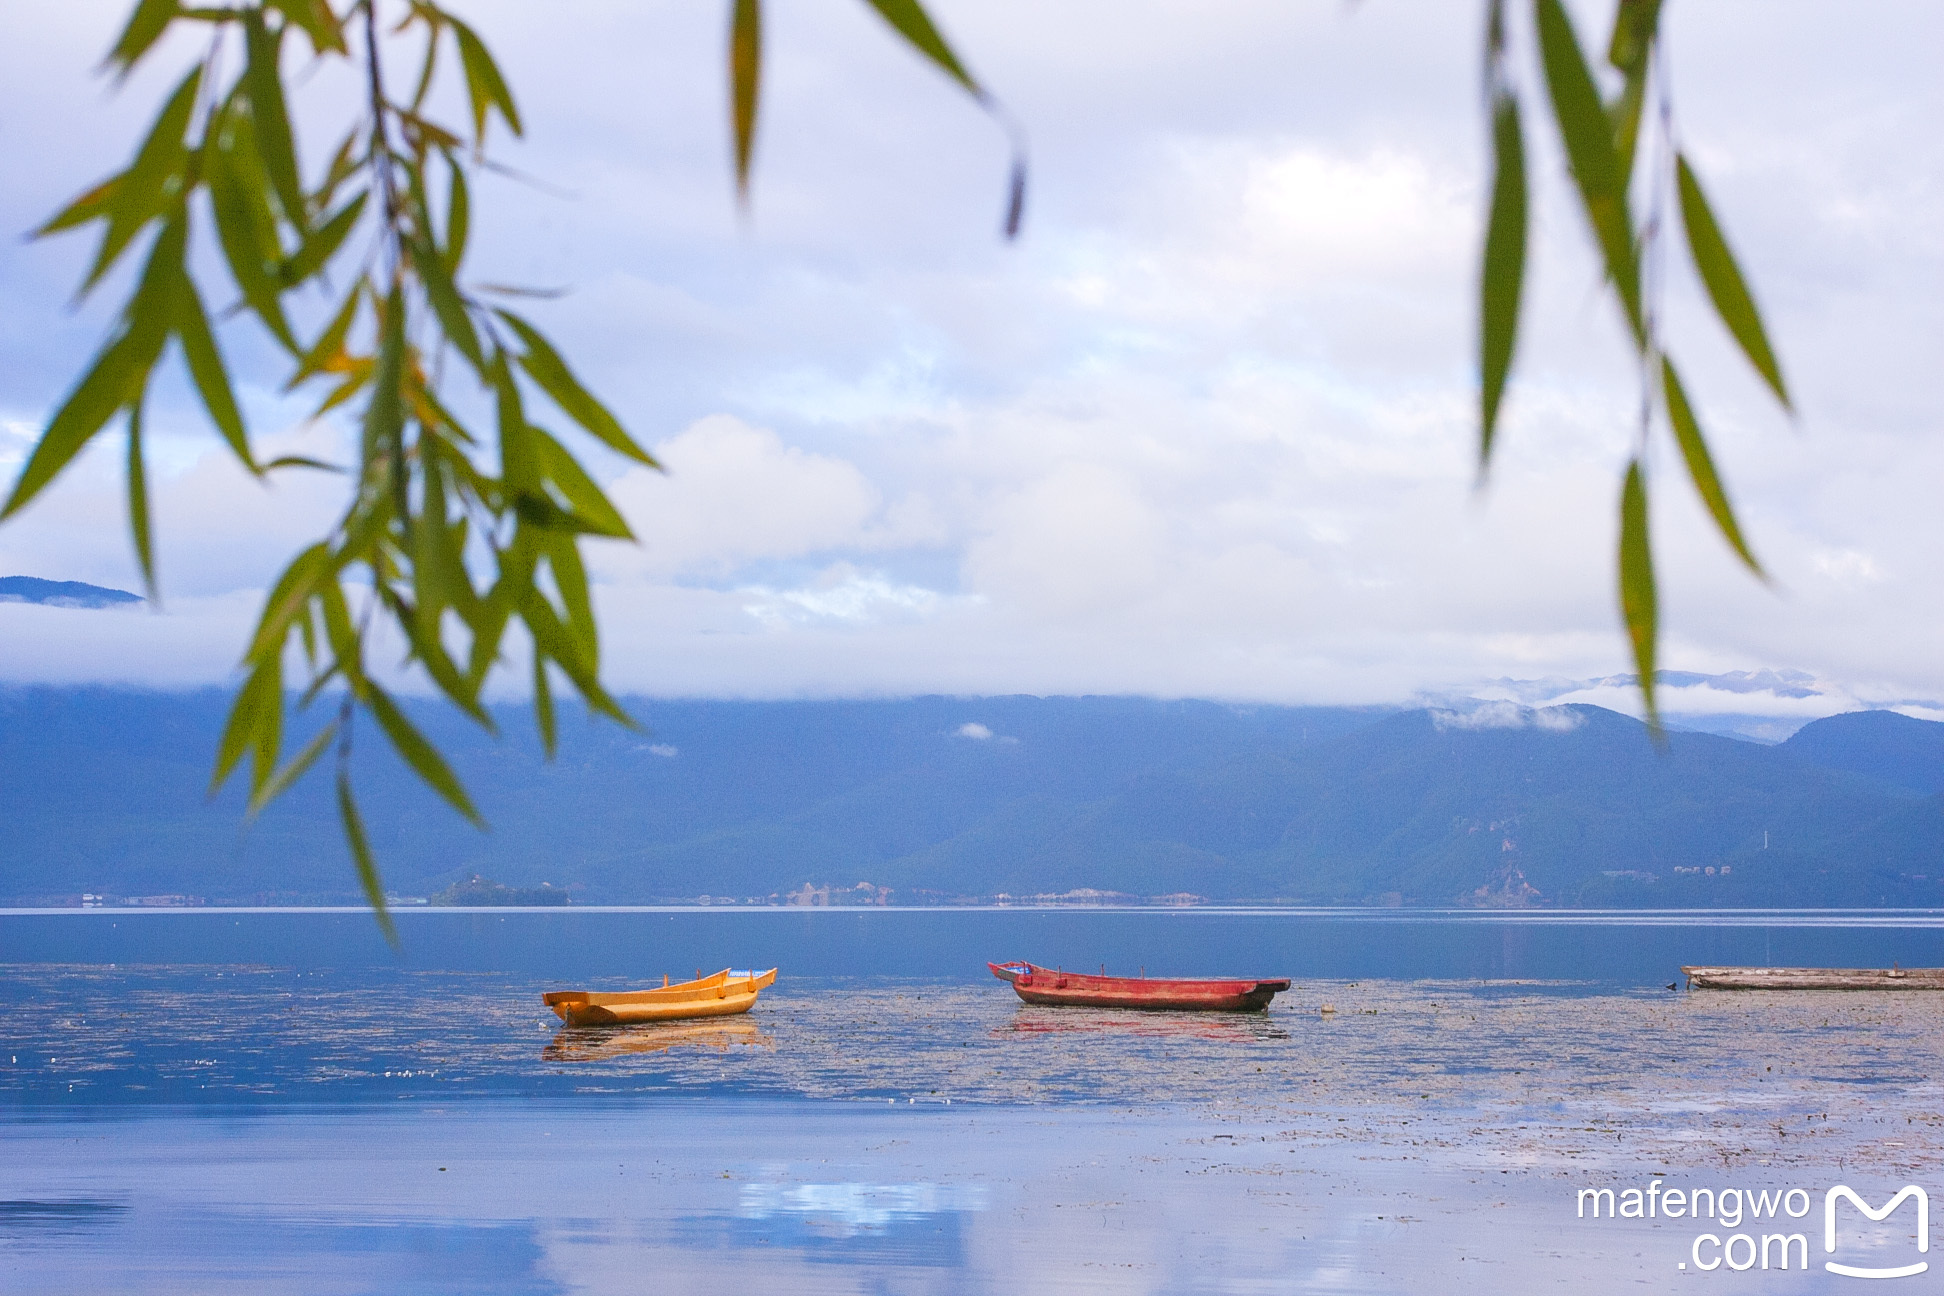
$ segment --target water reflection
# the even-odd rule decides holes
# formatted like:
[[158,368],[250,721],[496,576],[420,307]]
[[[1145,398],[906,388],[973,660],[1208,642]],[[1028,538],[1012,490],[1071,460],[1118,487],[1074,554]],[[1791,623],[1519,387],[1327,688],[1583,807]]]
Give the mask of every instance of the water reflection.
[[542,1059],[557,1062],[585,1062],[611,1060],[627,1055],[656,1053],[680,1047],[707,1048],[725,1052],[735,1046],[774,1050],[776,1040],[747,1018],[736,1019],[661,1023],[634,1026],[567,1028],[558,1031],[551,1042],[542,1049]]
[[826,1235],[848,1237],[863,1231],[880,1230],[893,1223],[912,1222],[938,1214],[985,1211],[988,1192],[983,1184],[889,1183],[842,1182],[838,1183],[753,1183],[742,1186],[738,1216],[744,1219],[761,1220],[787,1216],[800,1218],[807,1226]]
[[1014,1018],[990,1032],[990,1038],[1001,1039],[1011,1036],[1074,1034],[1112,1034],[1238,1044],[1290,1039],[1290,1032],[1265,1013],[1174,1012],[1021,1006]]

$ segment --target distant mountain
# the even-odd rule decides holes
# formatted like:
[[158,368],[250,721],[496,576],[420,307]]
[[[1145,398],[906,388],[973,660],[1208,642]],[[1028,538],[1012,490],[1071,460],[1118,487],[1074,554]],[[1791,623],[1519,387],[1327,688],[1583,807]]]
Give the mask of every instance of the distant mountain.
[[[578,719],[563,728],[560,760],[544,763],[526,717],[506,711],[499,743],[435,706],[413,709],[471,787],[494,828],[480,835],[417,787],[364,728],[357,731],[357,782],[390,891],[426,896],[479,877],[505,888],[563,888],[575,903],[697,899],[949,903],[973,897],[1134,896],[1329,903],[1467,905],[1936,905],[1944,902],[1944,795],[1934,792],[1942,724],[1851,715],[1818,722],[1782,747],[1676,732],[1658,750],[1638,721],[1593,706],[1372,709],[1245,707],[1118,698],[1007,697],[855,702],[633,702],[648,734]],[[238,788],[210,803],[202,795],[226,700],[222,695],[37,688],[0,690],[0,898],[180,894],[223,900],[296,901],[355,897],[325,780],[314,778],[249,827],[240,822]]]
[[[1658,701],[1663,720],[1670,728],[1723,735],[1766,743],[1781,743],[1804,725],[1819,718],[1871,708],[1892,707],[1931,713],[1933,718],[1944,720],[1944,702],[1915,698],[1862,698],[1846,687],[1799,670],[1760,670],[1709,674],[1666,670],[1656,674]],[[1478,699],[1502,699],[1528,706],[1592,705],[1639,714],[1638,675],[1622,674],[1590,679],[1495,680],[1473,691],[1478,697],[1426,698],[1437,705],[1476,706]]]
[[1889,710],[1851,712],[1807,724],[1782,745],[1785,750],[1815,765],[1857,773],[1926,794],[1944,793],[1944,724],[1915,719]]
[[144,600],[139,596],[125,591],[73,581],[54,581],[22,576],[0,577],[0,602],[21,602],[73,608],[99,609],[140,603]]

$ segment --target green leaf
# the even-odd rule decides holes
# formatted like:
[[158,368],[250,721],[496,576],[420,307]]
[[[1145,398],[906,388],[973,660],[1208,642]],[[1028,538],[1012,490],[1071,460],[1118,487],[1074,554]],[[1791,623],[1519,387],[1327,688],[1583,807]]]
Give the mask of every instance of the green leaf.
[[362,191],[309,235],[298,249],[282,266],[279,278],[285,289],[301,285],[319,272],[337,251],[358,221],[369,196],[369,191]]
[[[112,182],[112,188],[101,200],[109,222],[94,260],[79,292],[85,296],[116,262],[140,229],[181,195],[170,192],[170,180],[179,181],[188,156],[184,141],[202,78],[200,66],[179,83],[152,126],[129,168]],[[51,232],[61,220],[74,212],[73,204],[40,232]]]
[[1662,359],[1663,389],[1670,420],[1692,480],[1723,536],[1756,576],[1766,579],[1766,575],[1745,540],[1713,462],[1705,439],[1672,361]]
[[1686,157],[1677,157],[1678,184],[1683,222],[1692,256],[1717,312],[1754,368],[1760,373],[1785,409],[1792,407],[1779,366],[1751,294]]
[[106,60],[107,65],[118,68],[124,77],[155,44],[170,23],[180,12],[179,0],[139,0]]
[[246,808],[246,816],[256,817],[309,770],[337,736],[339,726],[333,721],[317,734],[304,748],[269,779],[253,794]]
[[308,378],[322,371],[343,352],[345,340],[354,321],[358,306],[366,287],[366,280],[360,279],[353,285],[330,323],[320,335],[316,343],[303,356],[298,367],[283,389],[287,392],[293,390]]
[[469,236],[470,216],[469,191],[462,166],[449,158],[450,168],[446,229],[446,242],[443,255],[447,275],[457,277]]
[[761,0],[733,0],[729,52],[732,124],[736,181],[739,198],[746,204],[758,106],[761,70]]
[[273,335],[294,354],[302,353],[281,308],[279,276],[283,257],[275,235],[267,184],[253,146],[253,127],[248,116],[233,107],[222,116],[212,145],[205,145],[206,178],[221,247],[232,276],[248,305]]
[[550,761],[557,752],[557,727],[553,697],[546,667],[547,657],[536,647],[532,655],[534,709],[537,726],[546,756]]
[[485,358],[465,301],[451,278],[445,258],[432,242],[429,232],[422,230],[411,242],[412,263],[445,336],[480,374],[484,374]]
[[122,407],[139,398],[167,340],[171,317],[170,291],[181,274],[187,234],[182,220],[167,224],[156,240],[135,295],[127,309],[124,329],[100,354],[44,430],[0,513],[0,521],[19,511],[46,487]]
[[635,538],[618,509],[566,449],[557,440],[540,428],[531,426],[532,443],[541,473],[553,483],[581,530],[612,538],[631,540]]
[[905,40],[983,103],[987,95],[947,44],[923,7],[917,0],[867,0],[871,5]]
[[1490,463],[1499,411],[1515,350],[1526,253],[1528,200],[1522,132],[1517,102],[1508,94],[1500,94],[1493,109],[1494,178],[1489,222],[1483,250],[1480,286],[1481,401],[1480,470]]
[[494,310],[518,335],[527,350],[518,357],[521,365],[562,411],[602,442],[623,455],[649,467],[660,467],[656,460],[635,443],[612,413],[587,391],[549,342],[523,319],[505,310]]
[[1655,693],[1658,628],[1657,592],[1651,554],[1646,489],[1639,459],[1631,460],[1623,485],[1618,568],[1621,609],[1630,642],[1650,727],[1658,734],[1660,726]]
[[306,615],[306,606],[321,582],[328,580],[332,572],[332,555],[328,543],[320,541],[308,547],[291,560],[264,601],[257,628],[245,656],[245,661],[260,661],[281,652],[291,626],[301,614]]
[[125,177],[118,174],[78,196],[67,207],[34,231],[32,237],[38,238],[53,233],[77,227],[92,220],[111,218],[117,189]]
[[420,778],[477,827],[483,828],[487,826],[456,777],[441,755],[416,729],[384,691],[374,684],[367,684],[363,699],[383,728],[393,747]]
[[404,397],[406,315],[402,287],[395,279],[380,315],[380,344],[370,398],[363,421],[363,465],[368,474],[383,456],[389,456],[394,473],[402,472],[402,437],[406,414],[406,403]]
[[1554,113],[1585,210],[1602,252],[1608,276],[1614,284],[1637,344],[1645,345],[1645,330],[1640,302],[1638,259],[1626,205],[1626,175],[1620,168],[1612,128],[1571,23],[1560,0],[1535,0],[1535,20]]
[[400,945],[395,927],[387,908],[381,880],[373,858],[362,822],[355,803],[347,771],[340,766],[336,780],[336,795],[343,833],[351,851],[364,895],[387,942],[395,949]]
[[148,599],[153,604],[158,598],[153,549],[151,517],[142,441],[144,401],[139,397],[131,405],[127,431],[126,480],[130,531]]
[[1645,67],[1655,39],[1662,0],[1621,0],[1616,8],[1607,57],[1610,65],[1617,70],[1629,74]]
[[195,385],[212,420],[237,457],[249,471],[260,475],[261,471],[254,461],[241,413],[234,396],[229,377],[200,299],[192,281],[184,274],[176,288],[176,331]]
[[287,221],[301,233],[308,232],[308,213],[283,92],[280,63],[281,33],[271,34],[263,20],[263,9],[247,8],[243,12],[247,61],[243,75],[255,128],[253,134],[259,157]]
[[326,0],[267,0],[268,6],[283,13],[288,21],[306,34],[315,55],[329,52],[348,53],[341,26]]
[[447,14],[446,19],[454,31],[458,44],[473,118],[476,146],[483,146],[488,112],[496,108],[515,137],[523,134],[523,128],[509,89],[489,51],[469,26]]
[[280,660],[273,656],[259,661],[239,690],[219,744],[216,764],[209,790],[212,796],[228,779],[245,754],[254,752],[253,794],[261,790],[272,772],[280,742],[284,700]]

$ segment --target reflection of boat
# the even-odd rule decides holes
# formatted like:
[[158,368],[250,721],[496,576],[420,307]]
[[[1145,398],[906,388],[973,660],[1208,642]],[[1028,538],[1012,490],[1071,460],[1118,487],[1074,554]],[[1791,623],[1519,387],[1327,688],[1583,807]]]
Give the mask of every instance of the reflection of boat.
[[543,1000],[569,1026],[609,1025],[720,1016],[746,1012],[753,1006],[760,991],[775,982],[776,969],[759,972],[726,969],[710,976],[671,985],[665,976],[663,986],[639,991],[608,993],[580,991],[561,991],[544,993]]
[[723,1020],[681,1021],[635,1026],[563,1028],[543,1050],[542,1057],[548,1061],[579,1062],[608,1060],[631,1054],[653,1053],[680,1047],[712,1048],[721,1051],[734,1046],[773,1048],[775,1040],[745,1016]]
[[995,977],[1010,982],[1021,999],[1030,1004],[1108,1008],[1243,1011],[1264,1010],[1276,993],[1290,988],[1288,979],[1185,979],[1113,977],[1045,969],[1029,963],[987,964]]
[[1689,989],[1755,990],[1760,989],[1791,990],[1822,989],[1851,990],[1944,990],[1944,968],[1924,968],[1858,969],[1683,966]]
[[1287,1039],[1290,1035],[1265,1015],[1160,1014],[1111,1010],[1040,1012],[1030,1007],[1021,1007],[1014,1019],[990,1032],[994,1038],[1025,1035],[1106,1034],[1243,1044],[1264,1040]]

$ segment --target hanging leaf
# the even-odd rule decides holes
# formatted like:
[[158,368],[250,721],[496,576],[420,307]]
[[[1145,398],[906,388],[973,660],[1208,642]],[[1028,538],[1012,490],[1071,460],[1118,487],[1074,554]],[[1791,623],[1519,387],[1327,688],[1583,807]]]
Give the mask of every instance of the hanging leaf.
[[1662,358],[1663,392],[1670,420],[1692,480],[1721,533],[1754,574],[1766,580],[1766,575],[1750,549],[1738,524],[1712,460],[1706,441],[1672,362]]
[[581,426],[611,448],[643,465],[659,468],[657,461],[637,444],[612,414],[586,390],[547,340],[523,319],[505,310],[494,310],[518,335],[527,350],[518,357],[521,366],[560,408]]
[[125,472],[130,530],[147,599],[152,603],[158,602],[158,589],[156,581],[150,508],[143,445],[143,399],[139,394],[131,404],[128,423]]
[[179,0],[139,0],[106,60],[107,64],[126,76],[159,39],[171,21],[181,13]]
[[1760,373],[1784,408],[1792,408],[1779,366],[1768,339],[1753,298],[1686,157],[1677,157],[1677,173],[1682,217],[1691,254],[1717,312],[1754,368]]
[[362,699],[369,707],[396,751],[411,769],[460,813],[477,827],[484,828],[486,824],[455,775],[445,761],[383,690],[374,684],[368,684]]
[[1493,111],[1494,178],[1490,214],[1483,252],[1480,286],[1481,413],[1479,462],[1482,471],[1490,462],[1500,407],[1516,344],[1527,242],[1527,193],[1522,132],[1517,103],[1510,95],[1500,95]]
[[336,780],[336,794],[343,834],[351,850],[365,899],[388,944],[395,948],[400,945],[393,921],[388,911],[380,877],[371,852],[363,824],[356,806],[347,771],[340,766]]
[[254,461],[245,426],[224,363],[194,284],[185,274],[178,283],[176,291],[176,332],[183,348],[187,365],[210,418],[245,468],[260,476],[261,470]]
[[521,121],[510,92],[496,63],[487,49],[470,27],[448,14],[444,17],[453,30],[458,44],[473,118],[475,144],[483,147],[488,112],[496,109],[515,137],[524,133]]
[[950,48],[921,4],[914,0],[867,0],[882,18],[912,46],[982,102],[986,97],[985,92]]
[[243,77],[254,127],[253,138],[264,170],[287,220],[302,235],[308,233],[308,212],[284,97],[280,67],[281,33],[272,34],[265,25],[261,8],[243,9],[246,61]]
[[1620,511],[1619,576],[1621,610],[1626,627],[1650,727],[1658,734],[1660,727],[1655,688],[1658,633],[1657,591],[1649,538],[1647,498],[1640,461],[1636,459],[1630,462],[1624,481]]
[[736,186],[739,199],[746,204],[757,114],[761,69],[761,0],[733,0],[729,56],[732,128],[734,140]]
[[1639,289],[1638,258],[1626,205],[1626,176],[1620,169],[1611,125],[1572,26],[1560,0],[1535,0],[1535,22],[1554,113],[1586,214],[1603,254],[1607,275],[1614,284],[1637,344],[1646,345]]

